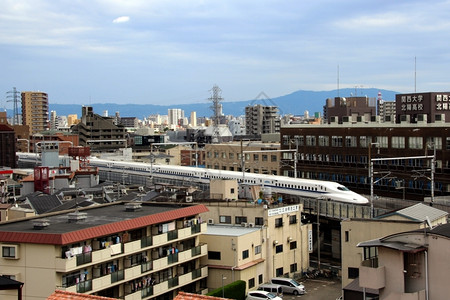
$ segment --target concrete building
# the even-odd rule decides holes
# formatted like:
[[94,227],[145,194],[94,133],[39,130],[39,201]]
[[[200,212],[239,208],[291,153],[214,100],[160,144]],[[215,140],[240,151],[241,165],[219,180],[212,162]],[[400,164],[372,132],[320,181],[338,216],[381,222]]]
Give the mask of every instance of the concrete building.
[[450,92],[430,92],[426,93],[398,94],[396,96],[396,123],[400,123],[406,121],[413,123],[421,123],[450,122]]
[[15,133],[13,127],[7,124],[0,124],[0,167],[5,167],[14,168],[17,166],[16,159],[16,150]]
[[181,118],[182,120],[184,117],[184,111],[181,109],[168,109],[168,122],[169,126],[178,126]]
[[[363,248],[357,247],[358,244],[365,241],[382,237],[401,232],[422,229],[427,226],[427,218],[433,226],[447,223],[447,219],[448,213],[444,211],[420,203],[409,207],[380,216],[374,219],[349,219],[341,221],[341,237],[342,271],[341,275],[343,292],[345,299],[361,299],[362,289],[359,285],[360,268],[366,254]],[[377,296],[379,291],[373,291]]]
[[28,125],[30,129],[30,135],[36,134],[49,129],[49,112],[48,95],[43,92],[36,91],[34,92],[21,92],[22,106],[22,125]]
[[237,280],[244,280],[247,284],[247,290],[254,289],[271,278],[279,276],[292,276],[307,269],[309,265],[309,252],[312,247],[308,238],[312,233],[311,224],[301,224],[300,219],[302,209],[301,205],[274,206],[273,209],[263,205],[241,202],[225,203],[221,202],[208,205],[208,212],[202,214],[202,219],[208,222],[207,232],[200,237],[201,241],[208,244],[208,256],[202,258],[202,262],[208,265],[209,272],[208,281],[208,287],[213,289],[221,286],[223,277],[227,278],[222,283],[227,284]]
[[[244,159],[246,172],[267,174],[276,175],[280,174],[279,168],[280,168],[279,162],[281,157],[280,152],[275,152],[280,149],[280,145],[276,143],[246,142],[241,143],[239,142],[229,142],[231,143],[213,144],[209,144],[205,145],[206,158],[205,161],[207,168],[234,171],[242,171],[242,155],[244,155]],[[253,153],[245,153],[245,151],[256,151]],[[263,151],[276,150],[273,152],[263,152]]]
[[190,120],[189,124],[193,127],[196,127],[197,125],[197,116],[196,111],[192,111],[190,115]]
[[[435,227],[398,233],[359,243],[358,247],[362,248],[365,254],[360,267],[359,282],[361,287],[378,291],[380,300],[391,299],[447,299],[450,292],[450,287],[448,283],[448,271],[450,263],[450,257],[447,252],[450,247],[450,224],[446,224]],[[347,299],[356,299],[344,297]]]
[[280,128],[280,120],[279,111],[278,107],[274,106],[268,106],[257,104],[259,105],[247,106],[245,109],[245,119],[246,135],[260,135],[264,133],[272,133],[279,132]]
[[90,146],[92,152],[103,152],[113,151],[122,148],[126,148],[127,144],[125,128],[121,125],[113,125],[113,118],[105,117],[95,114],[92,107],[88,106],[84,106],[82,109],[82,115],[81,122],[74,126],[72,132],[79,135],[79,144],[82,146]]
[[[369,172],[370,160],[377,159],[373,164],[374,195],[400,198],[404,196],[411,200],[422,200],[426,197],[450,195],[450,179],[447,175],[450,168],[450,148],[446,145],[450,143],[449,126],[443,122],[428,123],[423,118],[422,122],[412,123],[406,120],[399,124],[386,122],[382,123],[377,122],[349,121],[341,124],[335,123],[314,126],[310,125],[287,125],[281,128],[281,149],[296,149],[298,154],[297,167],[297,177],[335,181],[340,183],[359,193],[369,194],[371,183]],[[282,175],[293,176],[293,162],[289,165],[283,165],[281,169]],[[431,184],[431,176],[432,156],[436,153],[434,167],[434,185]],[[382,177],[390,171],[390,176]],[[425,156],[429,158],[419,158]]]
[[[199,214],[208,211],[204,205],[184,205],[127,203],[116,202],[112,204],[55,213],[0,224],[0,246],[1,250],[0,271],[14,280],[24,281],[23,300],[32,300],[45,299],[57,289],[71,292],[125,299],[173,299],[179,290],[202,293],[206,286],[207,267],[201,265],[200,259],[207,254],[207,244],[200,244],[199,236],[206,231],[206,223],[199,222]],[[7,291],[0,291],[2,299],[18,299]]]
[[73,125],[75,125],[80,121],[77,116],[77,114],[69,114],[67,117],[67,122],[69,127]]
[[379,121],[382,122],[387,122],[392,123],[390,122],[395,122],[396,114],[396,102],[394,101],[386,101],[382,100],[377,102],[377,113],[379,117]]
[[333,99],[327,99],[326,104],[324,107],[324,117],[328,123],[340,123],[348,121],[349,119],[354,120],[370,121],[373,116],[376,116],[376,109],[375,104],[376,98],[370,98],[366,97],[335,97],[333,102]]

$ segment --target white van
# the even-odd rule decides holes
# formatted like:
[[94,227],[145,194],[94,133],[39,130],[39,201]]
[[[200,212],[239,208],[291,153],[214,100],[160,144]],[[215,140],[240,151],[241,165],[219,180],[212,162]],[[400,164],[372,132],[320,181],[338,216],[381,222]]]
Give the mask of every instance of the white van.
[[283,291],[282,286],[278,285],[279,284],[266,283],[261,285],[260,285],[257,290],[267,291],[272,293],[280,297],[284,296],[283,295]]
[[281,277],[278,277],[270,279],[270,283],[274,284],[279,285],[282,287],[283,293],[289,293],[295,295],[301,295],[305,294],[305,289],[303,284],[299,283],[292,279],[288,278]]

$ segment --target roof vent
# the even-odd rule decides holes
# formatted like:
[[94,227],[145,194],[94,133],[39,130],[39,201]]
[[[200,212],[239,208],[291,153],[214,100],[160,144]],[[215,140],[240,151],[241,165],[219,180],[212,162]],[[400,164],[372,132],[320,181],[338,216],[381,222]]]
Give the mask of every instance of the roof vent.
[[125,211],[131,212],[136,211],[142,208],[141,203],[134,202],[130,202],[125,204]]
[[87,213],[81,212],[75,211],[77,212],[69,213],[68,216],[69,223],[76,223],[84,220],[87,219]]
[[33,228],[37,230],[41,230],[44,229],[50,225],[49,220],[47,219],[37,219],[32,221],[33,223]]

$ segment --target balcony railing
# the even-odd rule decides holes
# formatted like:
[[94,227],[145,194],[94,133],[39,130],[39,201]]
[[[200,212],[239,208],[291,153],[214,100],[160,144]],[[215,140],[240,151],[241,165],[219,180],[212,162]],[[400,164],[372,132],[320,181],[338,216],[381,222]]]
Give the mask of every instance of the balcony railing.
[[77,293],[84,293],[92,290],[92,280],[87,280],[82,282],[81,282],[76,285]]
[[120,281],[124,279],[124,270],[119,270],[119,271],[112,273],[111,274],[111,283],[114,283]]
[[150,262],[146,262],[142,264],[141,265],[141,273],[143,273],[153,270],[153,263],[151,260]]
[[170,278],[168,281],[168,287],[170,288],[175,287],[179,285],[179,278],[177,277],[173,277],[175,278]]
[[167,234],[167,238],[169,241],[172,240],[177,239],[178,237],[178,231],[176,230],[171,231],[167,232],[168,236]]
[[144,288],[141,291],[141,297],[144,298],[148,297],[153,295],[153,286],[148,287]]
[[76,256],[77,266],[79,266],[88,263],[92,262],[92,253],[90,252],[86,253],[83,253]]
[[169,253],[167,262],[170,266],[170,264],[178,262],[178,253],[172,253],[174,254],[170,254]]
[[200,224],[196,224],[192,226],[191,227],[191,234],[193,234],[200,233],[201,231],[201,224],[199,223]]
[[141,239],[141,248],[143,248],[148,247],[153,245],[153,241],[152,236],[146,236]]

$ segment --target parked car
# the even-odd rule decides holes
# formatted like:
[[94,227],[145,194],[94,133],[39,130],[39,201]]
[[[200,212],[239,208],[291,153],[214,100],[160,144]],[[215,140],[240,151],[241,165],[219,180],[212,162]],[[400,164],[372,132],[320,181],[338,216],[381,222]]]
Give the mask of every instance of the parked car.
[[305,294],[305,289],[304,285],[292,279],[288,278],[280,277],[275,277],[277,278],[273,278],[269,281],[273,284],[276,284],[281,286],[283,290],[283,293],[287,293],[295,295],[301,295]]
[[283,294],[282,286],[278,285],[279,284],[266,283],[261,285],[260,285],[257,290],[260,290],[270,292],[282,298]]
[[282,300],[282,298],[270,292],[259,290],[255,290],[257,291],[252,291],[248,292],[246,299],[247,300]]

